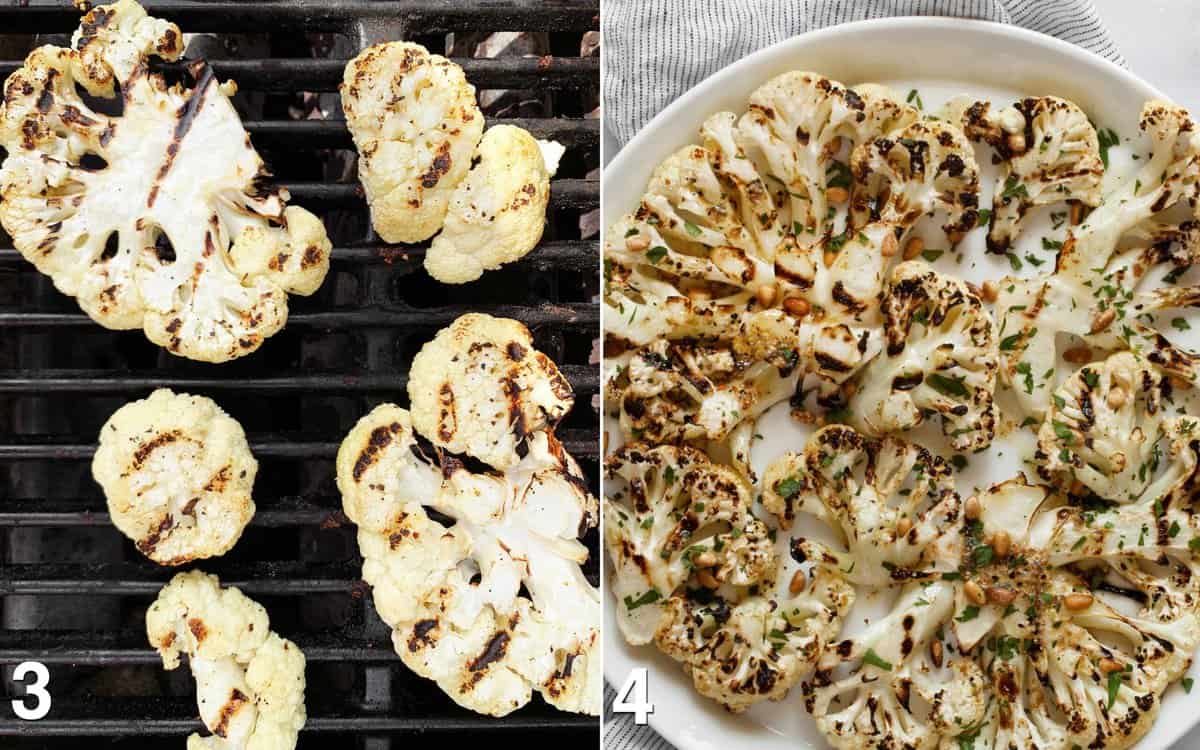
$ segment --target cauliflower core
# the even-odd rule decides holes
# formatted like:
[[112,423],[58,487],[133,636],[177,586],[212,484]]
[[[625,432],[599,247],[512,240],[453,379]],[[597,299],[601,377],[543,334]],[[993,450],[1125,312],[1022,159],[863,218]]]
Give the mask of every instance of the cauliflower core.
[[803,589],[777,587],[779,562],[768,527],[751,513],[752,491],[735,470],[710,462],[702,452],[684,447],[628,445],[606,459],[605,541],[612,563],[610,575],[620,631],[631,644],[653,642],[664,652],[681,663],[699,692],[737,713],[762,700],[779,700],[811,669],[825,641],[836,634],[853,599],[853,590],[840,576],[821,569]]
[[[287,293],[309,295],[319,287],[328,269],[330,244],[320,221],[302,209],[286,206],[287,193],[266,186],[266,172],[228,97],[233,84],[221,85],[203,61],[190,66],[194,87],[170,86],[149,68],[151,56],[174,61],[183,53],[183,35],[175,25],[150,17],[134,0],[123,0],[88,12],[72,39],[73,49],[41,46],[6,83],[0,113],[0,145],[8,152],[0,171],[0,221],[19,251],[98,323],[112,329],[142,329],[151,341],[189,359],[220,363],[253,352],[287,321]],[[118,116],[97,112],[78,94],[77,85],[94,97],[119,98],[124,111]]]
[[111,519],[120,531],[135,542],[138,550],[160,565],[180,565],[199,559],[220,556],[233,547],[256,510],[251,494],[258,467],[241,426],[209,399],[159,389],[143,400],[127,404],[115,412],[102,428],[92,466],[93,475],[104,491]]
[[270,630],[266,609],[234,588],[222,588],[216,576],[193,571],[177,575],[161,591],[146,613],[147,636],[169,671],[179,667],[181,654],[186,654],[196,683],[200,717],[211,736],[190,735],[187,746],[189,750],[290,750],[296,746],[298,734],[306,722],[305,693],[305,656],[295,644]]
[[551,172],[544,161],[539,143],[526,130],[508,125],[497,125],[486,132],[472,161],[472,167],[455,189],[451,198],[443,230],[434,240],[425,257],[425,267],[432,277],[445,283],[465,283],[479,278],[483,273],[519,259],[532,250],[542,237],[549,198]]
[[476,103],[475,93],[460,66],[411,42],[387,42],[368,48],[347,64],[340,90],[347,123],[359,155],[359,176],[364,188],[376,231],[386,242],[418,242],[433,236],[441,228],[456,187],[468,173],[472,155],[483,133],[484,119]]
[[408,384],[413,423],[418,431],[444,450],[470,455],[498,469],[508,469],[520,463],[519,447],[535,432],[553,429],[574,404],[572,388],[551,359],[534,348],[531,332],[517,321],[480,314],[466,314],[438,333],[414,358]]
[[392,628],[395,649],[408,668],[432,680],[462,707],[500,717],[525,705],[537,689],[547,702],[563,710],[597,715],[601,699],[600,615],[599,592],[588,583],[580,568],[589,552],[576,538],[597,524],[597,506],[576,463],[549,432],[538,431],[529,438],[525,457],[502,473],[474,473],[448,454],[433,462],[420,450],[408,411],[384,404],[359,421],[343,442],[337,457],[337,475],[345,512],[359,526],[358,541],[364,559],[363,578],[373,587],[376,610]]

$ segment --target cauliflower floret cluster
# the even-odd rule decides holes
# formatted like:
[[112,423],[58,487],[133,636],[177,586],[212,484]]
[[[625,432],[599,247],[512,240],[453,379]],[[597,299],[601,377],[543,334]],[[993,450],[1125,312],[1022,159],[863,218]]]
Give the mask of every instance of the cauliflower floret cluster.
[[605,469],[608,493],[604,507],[605,540],[612,562],[610,579],[617,602],[617,620],[622,633],[634,645],[650,642],[683,665],[699,692],[737,713],[762,700],[779,700],[812,668],[825,642],[837,632],[854,596],[851,588],[836,572],[820,567],[810,581],[796,577],[784,587],[778,586],[779,563],[769,528],[751,512],[752,490],[734,469],[711,462],[703,453],[688,447],[633,445],[622,447],[606,459]]
[[[222,362],[249,354],[285,325],[288,294],[313,294],[327,274],[331,247],[321,222],[305,210],[286,206],[287,192],[267,186],[267,174],[231,103],[232,83],[221,84],[202,60],[190,66],[193,86],[169,85],[149,68],[152,57],[176,61],[183,52],[183,35],[175,25],[150,17],[134,0],[121,0],[88,12],[72,39],[72,48],[45,46],[35,50],[6,82],[0,113],[0,145],[8,152],[0,171],[0,221],[18,250],[95,321],[111,329],[143,329],[149,339],[173,353],[201,361]],[[79,88],[96,98],[122,98],[123,112],[118,116],[97,112],[79,92]]]
[[102,427],[92,465],[93,475],[104,491],[113,524],[134,542],[139,551],[158,564],[174,566],[223,554],[233,547],[255,512],[252,491],[258,465],[251,453],[242,426],[207,398],[158,389],[144,400],[129,403],[117,410]]
[[169,671],[179,667],[181,653],[186,655],[196,683],[200,717],[211,736],[190,735],[187,747],[191,750],[292,750],[306,721],[305,694],[305,656],[295,644],[271,631],[266,609],[233,587],[222,588],[217,577],[193,570],[176,576],[164,587],[146,613],[147,637]]
[[359,172],[376,230],[386,242],[418,243],[438,234],[425,256],[425,269],[439,282],[459,284],[478,279],[484,272],[524,257],[541,239],[549,196],[549,181],[564,150],[558,143],[537,141],[525,129],[501,124],[484,132],[484,119],[461,66],[412,42],[386,42],[368,48],[348,63],[340,90],[348,126],[359,154]]

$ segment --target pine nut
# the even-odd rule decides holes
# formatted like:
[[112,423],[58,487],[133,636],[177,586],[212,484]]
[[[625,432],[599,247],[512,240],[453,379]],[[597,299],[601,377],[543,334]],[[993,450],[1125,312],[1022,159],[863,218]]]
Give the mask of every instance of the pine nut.
[[1095,599],[1091,593],[1073,593],[1064,596],[1064,603],[1067,608],[1072,611],[1081,611],[1090,607]]
[[789,584],[789,592],[794,595],[799,594],[806,587],[806,576],[802,570],[797,570],[794,574]]
[[1011,537],[1006,531],[1000,530],[995,533],[992,542],[992,547],[996,556],[1002,559],[1007,557],[1011,549]]
[[1011,153],[1015,155],[1022,155],[1026,150],[1026,141],[1023,133],[1014,133],[1007,136],[1007,145]]
[[1090,332],[1093,334],[1099,333],[1107,329],[1113,322],[1116,316],[1116,308],[1110,307],[1096,317],[1092,325]]
[[717,589],[720,585],[716,578],[706,569],[700,569],[696,571],[696,577],[699,583],[704,587],[708,589]]
[[1123,665],[1112,658],[1104,657],[1099,662],[1099,668],[1101,672],[1107,675],[1116,672],[1123,671],[1124,669]]
[[831,268],[837,260],[837,254],[831,250],[825,250],[823,256],[823,261],[826,268]]
[[1073,364],[1085,364],[1092,361],[1092,353],[1089,347],[1085,346],[1076,346],[1065,351],[1063,355],[1064,360]]
[[764,307],[770,307],[777,295],[777,286],[773,284],[764,284],[758,287],[756,291],[756,297],[760,305]]
[[941,641],[934,639],[930,645],[930,654],[931,660],[935,667],[941,668],[943,661],[943,645]]
[[989,280],[984,282],[981,289],[982,293],[981,297],[985,302],[994,303],[998,298],[999,289],[998,285],[995,281]]
[[987,603],[987,596],[983,588],[976,581],[967,581],[964,585],[964,593],[970,601],[977,605],[982,605]]
[[702,568],[706,568],[714,566],[717,561],[716,555],[710,551],[706,551],[696,555],[692,559],[695,567]]
[[981,516],[982,510],[981,503],[977,496],[971,495],[965,502],[965,506],[964,513],[967,520],[973,521],[978,520]]
[[911,260],[917,257],[924,249],[924,241],[919,237],[913,237],[906,243],[902,256],[904,260]]
[[807,315],[811,309],[810,304],[804,299],[797,297],[792,297],[784,300],[783,305],[784,309],[790,314],[800,317]]
[[1012,603],[1016,597],[1016,592],[1011,589],[1002,587],[989,587],[986,591],[987,598],[991,603],[1005,605]]
[[1112,387],[1108,393],[1106,400],[1109,407],[1114,410],[1122,407],[1125,403],[1127,399],[1125,391],[1118,387]]
[[644,235],[639,234],[626,238],[625,243],[628,250],[635,252],[641,252],[646,250],[650,244],[650,238]]
[[913,523],[911,519],[907,517],[902,517],[896,525],[896,530],[898,537],[905,537],[913,527]]
[[889,231],[884,238],[881,247],[881,256],[888,258],[895,256],[899,250],[899,244],[893,232]]
[[712,294],[706,289],[699,287],[694,287],[687,290],[686,294],[689,299],[693,301],[707,301],[712,299]]
[[1083,205],[1077,201],[1072,201],[1070,204],[1070,221],[1071,225],[1076,226],[1082,222],[1084,209]]
[[826,190],[826,196],[829,202],[835,205],[843,204],[849,200],[849,193],[845,188],[839,187],[831,187]]

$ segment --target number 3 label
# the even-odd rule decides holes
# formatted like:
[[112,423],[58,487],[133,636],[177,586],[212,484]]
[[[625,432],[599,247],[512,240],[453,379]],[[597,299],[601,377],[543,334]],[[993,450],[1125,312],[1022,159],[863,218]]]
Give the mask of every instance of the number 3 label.
[[28,661],[18,665],[13,672],[13,681],[24,682],[31,674],[33,681],[25,686],[25,697],[12,700],[12,707],[18,718],[28,721],[40,720],[49,713],[51,706],[51,695],[46,689],[49,683],[49,673],[47,667],[39,662]]
[[648,693],[647,668],[635,668],[617,693],[612,705],[613,713],[634,713],[634,720],[637,725],[647,725],[648,716],[654,712],[654,705],[649,702]]

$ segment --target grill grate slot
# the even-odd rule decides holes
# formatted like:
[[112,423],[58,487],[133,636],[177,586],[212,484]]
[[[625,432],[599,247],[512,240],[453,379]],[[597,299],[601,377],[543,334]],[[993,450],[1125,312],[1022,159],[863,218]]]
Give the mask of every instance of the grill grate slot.
[[[596,744],[597,720],[556,712],[540,700],[498,721],[467,712],[400,663],[363,582],[354,531],[341,512],[332,463],[341,439],[359,417],[386,400],[404,405],[410,359],[437,330],[468,310],[515,318],[532,328],[537,346],[559,363],[576,392],[576,405],[558,433],[598,489],[598,418],[592,404],[601,384],[590,353],[598,333],[599,245],[588,214],[599,207],[598,56],[581,56],[584,34],[598,29],[598,0],[168,0],[144,3],[150,12],[181,24],[220,77],[237,81],[236,105],[256,147],[293,201],[322,217],[334,246],[331,271],[322,289],[310,298],[291,298],[288,326],[248,358],[217,366],[179,360],[151,346],[139,331],[108,331],[96,325],[24,260],[0,230],[0,666],[35,658],[49,665],[54,709],[38,723],[0,716],[0,744],[8,750],[78,748],[81,737],[102,738],[110,748],[178,748],[185,734],[200,730],[189,671],[165,672],[143,638],[144,609],[175,571],[147,562],[113,527],[89,469],[99,426],[120,405],[162,387],[211,396],[244,425],[260,467],[254,494],[258,510],[240,542],[227,556],[195,564],[264,603],[275,628],[308,654],[308,723],[298,746],[387,750],[428,732],[461,741],[557,741]],[[553,186],[543,242],[523,260],[462,287],[441,287],[422,272],[426,245],[388,246],[371,231],[336,93],[346,61],[370,42],[409,38],[457,61],[481,95],[488,124],[511,123],[568,147]],[[67,0],[0,4],[0,80],[37,44],[66,43],[80,16]],[[520,56],[474,57],[476,41],[498,31],[537,32],[539,52]],[[584,572],[597,583],[598,534],[585,538],[593,557]],[[182,63],[155,63],[171,80],[181,77]],[[524,92],[502,101],[499,89]]]

